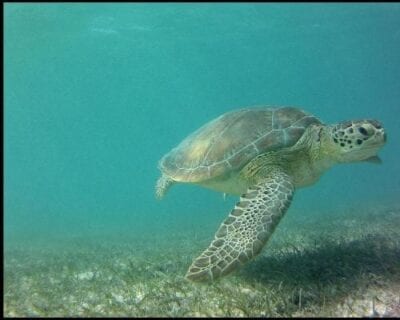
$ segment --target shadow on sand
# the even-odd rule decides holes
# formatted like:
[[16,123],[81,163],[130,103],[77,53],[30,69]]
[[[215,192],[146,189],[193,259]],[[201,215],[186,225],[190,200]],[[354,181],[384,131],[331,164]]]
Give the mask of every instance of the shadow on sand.
[[381,235],[367,235],[361,239],[352,241],[336,240],[326,240],[316,241],[314,247],[302,249],[292,246],[289,251],[284,249],[259,258],[259,259],[240,271],[240,275],[251,283],[257,283],[263,285],[279,284],[324,290],[328,287],[336,286],[347,292],[357,290],[364,285],[366,280],[374,282],[378,285],[387,281],[397,281],[400,285],[400,244],[394,240]]

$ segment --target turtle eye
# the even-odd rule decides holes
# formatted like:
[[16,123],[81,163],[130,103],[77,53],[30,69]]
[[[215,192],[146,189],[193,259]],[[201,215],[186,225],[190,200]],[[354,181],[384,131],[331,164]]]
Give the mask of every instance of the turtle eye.
[[367,131],[364,127],[360,127],[359,130],[359,132],[363,135],[368,136],[368,132]]

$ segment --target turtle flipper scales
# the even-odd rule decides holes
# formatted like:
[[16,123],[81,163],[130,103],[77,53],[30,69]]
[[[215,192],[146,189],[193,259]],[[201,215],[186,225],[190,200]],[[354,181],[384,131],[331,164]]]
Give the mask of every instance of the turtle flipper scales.
[[156,184],[155,190],[156,198],[160,200],[163,198],[168,191],[170,187],[174,184],[174,181],[170,178],[164,174],[162,174],[162,175],[158,180]]
[[294,187],[289,176],[279,169],[272,172],[267,177],[257,184],[249,188],[226,219],[222,223],[209,247],[198,257],[194,260],[186,275],[187,279],[198,282],[208,281],[212,281],[233,271],[260,253],[261,250],[266,243],[289,206],[294,192]]

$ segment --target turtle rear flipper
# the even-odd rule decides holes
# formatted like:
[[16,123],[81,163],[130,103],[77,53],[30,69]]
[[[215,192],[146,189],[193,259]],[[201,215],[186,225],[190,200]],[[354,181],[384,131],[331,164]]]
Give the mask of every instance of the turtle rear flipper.
[[158,180],[156,184],[155,191],[156,198],[160,200],[163,198],[168,191],[171,186],[175,183],[172,179],[164,174],[162,174],[162,175]]
[[198,282],[214,280],[231,272],[257,255],[258,255],[291,203],[294,187],[289,176],[281,170],[279,169],[273,171],[264,179],[256,185],[249,188],[228,216],[221,225],[209,247],[198,257],[194,260],[186,275],[187,279]]

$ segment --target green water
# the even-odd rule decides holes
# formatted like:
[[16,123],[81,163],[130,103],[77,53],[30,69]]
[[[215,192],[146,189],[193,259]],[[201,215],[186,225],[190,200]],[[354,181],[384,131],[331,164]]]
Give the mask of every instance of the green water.
[[[176,267],[163,269],[164,275],[174,278],[182,277],[190,263],[210,242],[217,228],[238,199],[232,195],[224,201],[221,194],[191,185],[176,185],[161,203],[154,198],[154,185],[160,174],[156,163],[168,151],[201,125],[225,112],[241,107],[264,104],[298,106],[314,114],[327,124],[349,119],[373,118],[383,122],[389,140],[380,153],[382,165],[364,163],[336,166],[326,173],[315,186],[298,191],[281,228],[288,231],[276,236],[286,244],[285,235],[294,236],[309,224],[321,221],[329,222],[316,227],[323,234],[329,233],[330,225],[342,220],[343,212],[352,212],[360,233],[376,226],[367,216],[367,211],[396,212],[400,190],[400,165],[398,159],[400,128],[400,4],[236,4],[232,3],[140,4],[8,4],[4,6],[5,97],[4,120],[4,181],[5,315],[163,315],[159,309],[134,309],[135,300],[124,300],[127,307],[116,311],[106,304],[101,308],[88,302],[85,311],[56,308],[48,299],[55,291],[50,282],[42,296],[42,307],[18,307],[17,298],[35,301],[34,290],[39,284],[23,285],[20,279],[40,274],[47,280],[43,265],[54,271],[54,277],[62,274],[63,266],[83,259],[102,271],[103,261],[90,258],[84,249],[80,259],[75,246],[95,242],[100,253],[121,245],[121,257],[143,259],[144,263],[172,264]],[[251,280],[249,268],[221,283],[240,285]],[[160,280],[144,272],[136,274],[135,285]],[[186,314],[170,306],[166,315],[197,315],[189,302]],[[207,294],[199,289],[179,282],[185,293],[193,291],[205,299]],[[389,223],[382,221],[382,225],[396,225],[400,220],[394,212]],[[55,263],[60,252],[67,252],[58,268]],[[228,311],[210,311],[210,315],[229,315]],[[395,279],[399,279],[398,263],[393,262]],[[105,289],[100,285],[91,289],[96,295]],[[400,260],[397,241],[392,255]],[[283,307],[276,315],[293,315]],[[90,289],[78,286],[83,297]],[[257,266],[269,277],[260,260]],[[255,306],[252,315],[262,315]],[[84,273],[77,264],[76,275]],[[389,234],[383,226],[378,233]],[[362,229],[363,220],[370,224]],[[68,294],[61,289],[59,296]],[[119,285],[128,288],[133,284]]]

